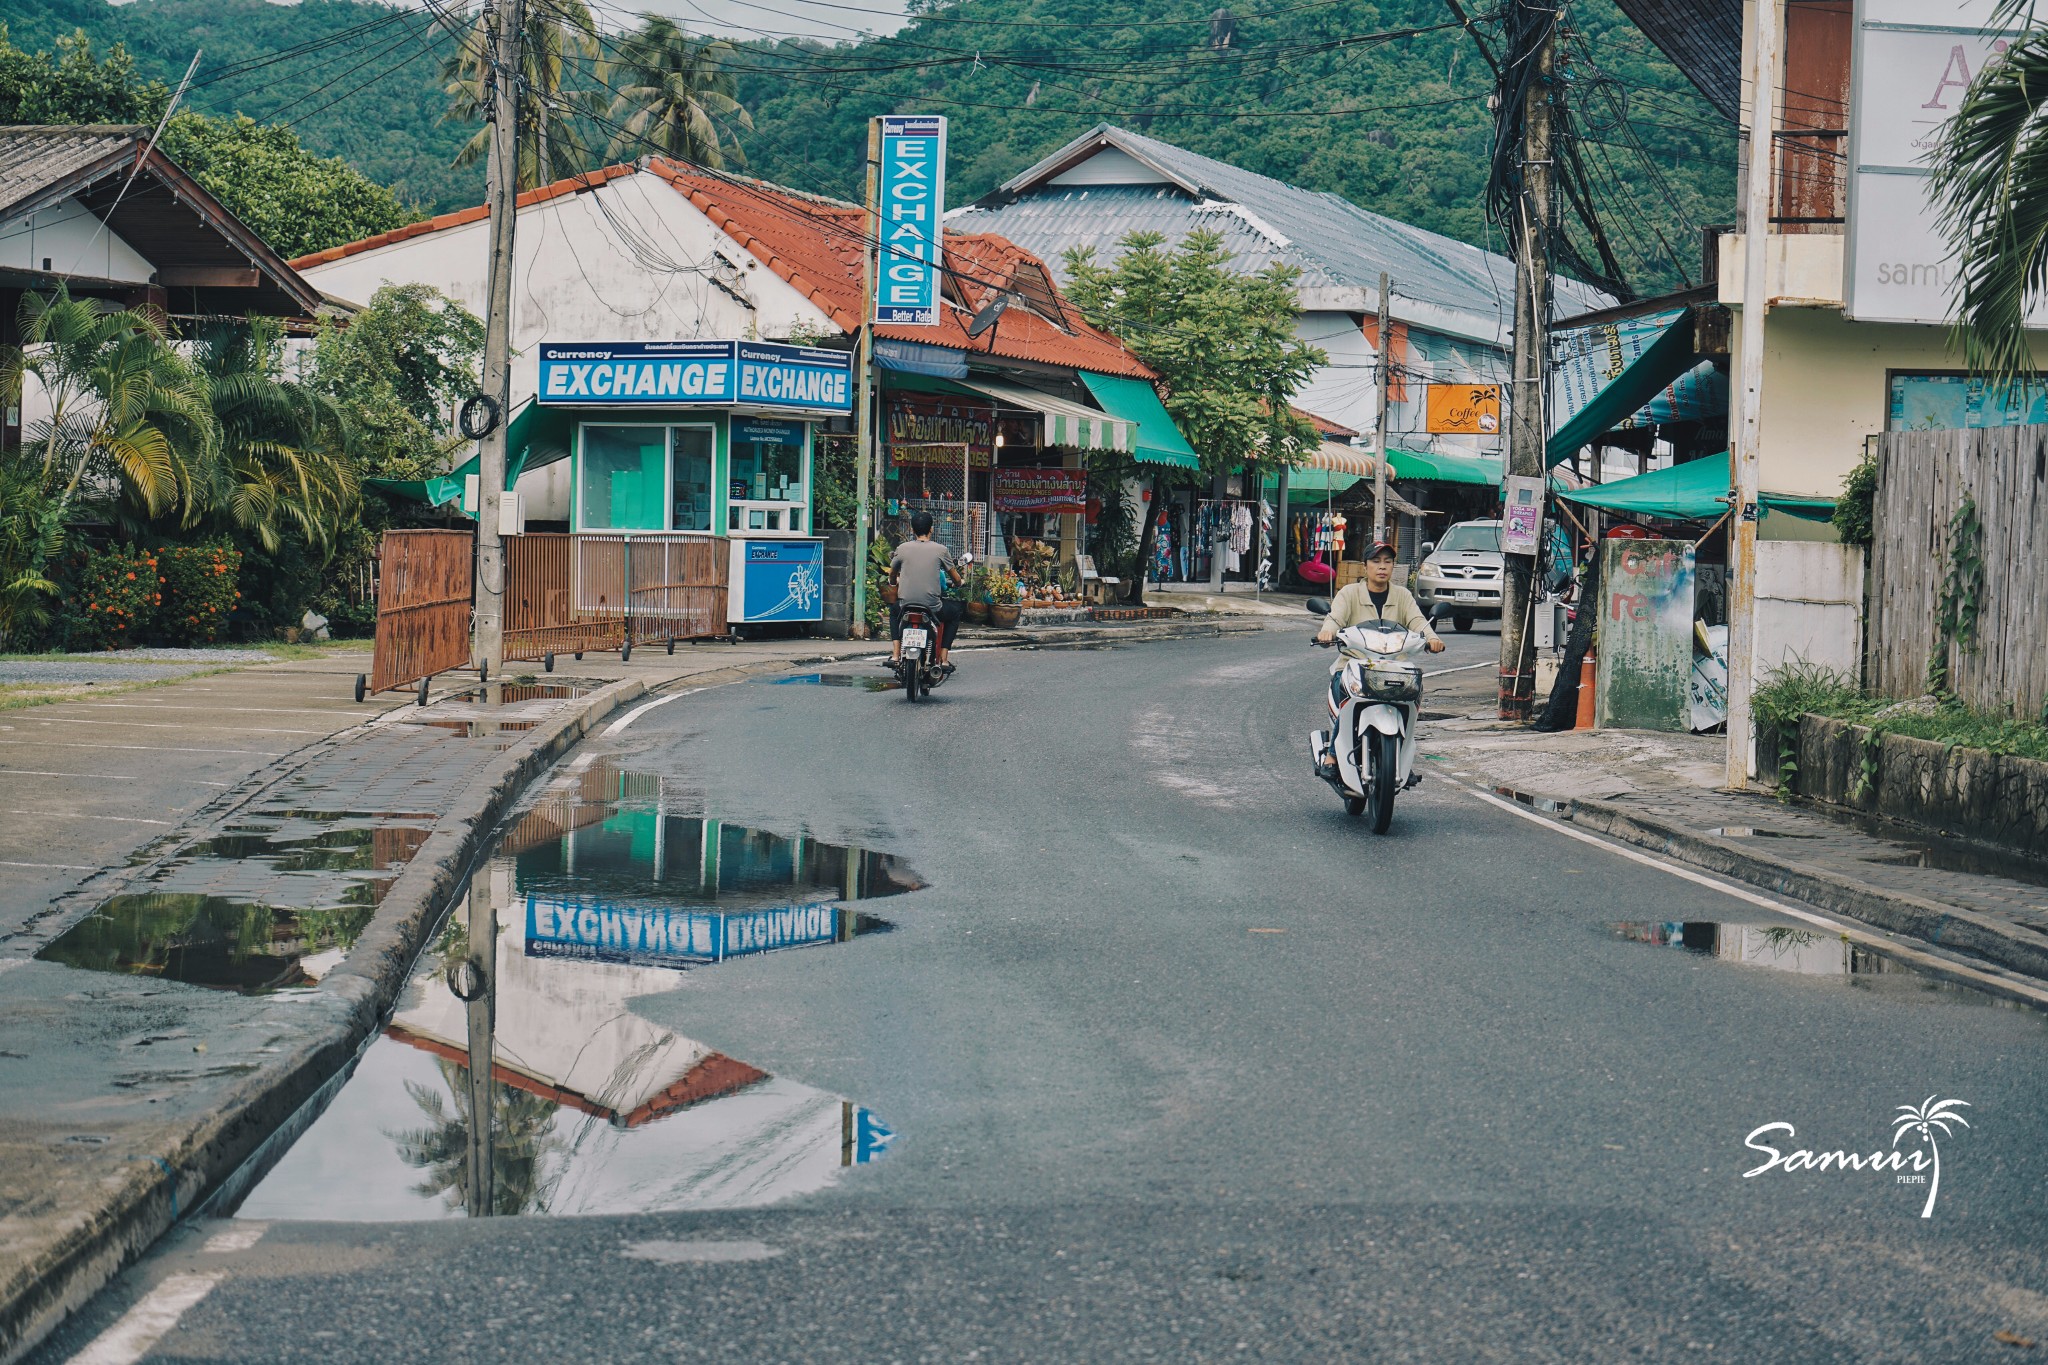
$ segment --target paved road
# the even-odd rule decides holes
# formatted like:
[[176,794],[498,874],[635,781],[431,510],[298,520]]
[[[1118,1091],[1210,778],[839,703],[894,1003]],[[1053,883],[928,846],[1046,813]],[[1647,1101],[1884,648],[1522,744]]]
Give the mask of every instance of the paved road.
[[[2048,1341],[2048,1107],[2043,1018],[1910,977],[1828,974],[1826,934],[1787,946],[1799,922],[1490,804],[1442,775],[1402,798],[1391,835],[1375,839],[1305,776],[1304,733],[1317,722],[1323,659],[1280,631],[1127,649],[977,654],[928,706],[856,687],[733,685],[657,708],[600,748],[700,815],[902,854],[929,888],[874,905],[895,931],[663,977],[630,1013],[784,1079],[858,1101],[898,1134],[886,1156],[809,1195],[774,1207],[689,1213],[375,1224],[283,1221],[194,1224],[103,1295],[37,1359],[157,1339],[152,1358],[228,1360],[1534,1360],[1949,1361],[2027,1357],[1993,1334]],[[1919,1217],[1929,1187],[1867,1170],[1742,1173],[1763,1160],[1743,1139],[1772,1121],[1796,1126],[1778,1147],[1888,1151],[1895,1109],[1935,1096],[1969,1101],[1946,1139],[1934,1216]],[[1804,974],[1623,938],[1615,920],[1743,923],[1718,940]],[[1474,635],[1439,663],[1482,660],[1494,637]]]

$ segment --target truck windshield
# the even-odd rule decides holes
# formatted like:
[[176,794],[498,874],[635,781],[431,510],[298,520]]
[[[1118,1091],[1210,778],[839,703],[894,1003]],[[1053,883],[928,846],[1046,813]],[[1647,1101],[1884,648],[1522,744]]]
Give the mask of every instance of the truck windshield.
[[1438,551],[1468,552],[1477,551],[1501,551],[1499,526],[1468,523],[1450,527],[1437,547]]

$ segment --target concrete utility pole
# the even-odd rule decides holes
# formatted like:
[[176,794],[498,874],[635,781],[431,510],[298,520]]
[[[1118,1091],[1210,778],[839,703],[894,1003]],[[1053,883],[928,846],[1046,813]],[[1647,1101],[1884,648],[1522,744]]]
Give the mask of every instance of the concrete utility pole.
[[516,202],[518,190],[518,118],[524,0],[500,0],[489,80],[491,84],[491,130],[487,168],[490,238],[482,393],[497,405],[493,425],[479,443],[479,485],[475,562],[474,651],[477,664],[493,678],[503,672],[503,615],[505,559],[501,533],[501,509],[504,502],[510,398],[510,345]]
[[867,240],[863,247],[863,298],[860,330],[857,339],[857,519],[851,599],[853,619],[849,633],[856,639],[868,639],[866,592],[866,576],[872,520],[871,470],[877,455],[874,430],[873,375],[873,317],[880,224],[876,200],[881,149],[881,120],[870,118],[864,205]]
[[[1516,287],[1508,474],[1542,477],[1545,467],[1545,402],[1548,367],[1547,317],[1550,295],[1549,229],[1552,187],[1552,127],[1550,102],[1555,63],[1555,14],[1550,14],[1539,45],[1527,58],[1534,66],[1523,97],[1522,189],[1516,208]],[[1537,556],[1504,553],[1497,715],[1504,720],[1527,721],[1533,713],[1534,655],[1529,630]]]
[[1765,326],[1769,303],[1768,258],[1769,225],[1773,196],[1773,145],[1781,18],[1780,0],[1757,0],[1755,41],[1745,75],[1750,101],[1744,235],[1744,271],[1738,358],[1740,385],[1735,397],[1732,450],[1733,504],[1729,530],[1727,737],[1724,781],[1729,790],[1747,787],[1754,766],[1752,701],[1756,638],[1755,587],[1759,491],[1761,382]]
[[1387,455],[1392,366],[1391,361],[1390,313],[1390,278],[1388,272],[1381,271],[1379,281],[1379,299],[1377,329],[1378,369],[1378,406],[1375,449],[1373,540],[1377,544],[1386,540],[1387,473]]
[[466,1094],[468,1100],[466,1213],[471,1217],[487,1217],[495,1214],[495,1174],[493,1120],[497,918],[491,887],[492,867],[489,862],[473,871],[467,896],[466,925],[470,971],[464,977],[465,1004],[467,1049]]

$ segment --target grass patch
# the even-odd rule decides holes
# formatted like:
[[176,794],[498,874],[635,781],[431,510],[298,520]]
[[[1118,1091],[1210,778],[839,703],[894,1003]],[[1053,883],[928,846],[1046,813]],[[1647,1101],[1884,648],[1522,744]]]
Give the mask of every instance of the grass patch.
[[1786,751],[1788,743],[1796,747],[1797,717],[1808,712],[1888,733],[2048,762],[2048,726],[2038,721],[1977,710],[1952,697],[1942,697],[1930,711],[1886,711],[1897,703],[1862,691],[1843,675],[1801,664],[1782,669],[1754,694],[1753,704],[1759,728],[1775,735],[1779,748],[1781,775],[1797,771]]
[[[229,642],[197,646],[174,647],[199,653],[261,652],[278,661],[288,661],[323,658],[336,654],[370,652],[374,642],[367,638],[289,644],[277,641]],[[46,662],[151,663],[150,658],[132,660],[105,652],[69,652],[49,651],[38,653],[0,652],[0,662]],[[145,653],[153,648],[173,648],[142,646]],[[175,666],[176,661],[155,661]],[[194,659],[193,663],[204,664],[204,659]]]

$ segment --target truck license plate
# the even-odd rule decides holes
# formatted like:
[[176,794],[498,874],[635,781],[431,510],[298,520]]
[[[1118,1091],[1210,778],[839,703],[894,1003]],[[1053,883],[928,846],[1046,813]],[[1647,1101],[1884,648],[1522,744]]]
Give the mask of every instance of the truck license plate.
[[1481,594],[1475,590],[1461,590],[1454,594],[1456,599],[1461,600],[1477,600]]
[[926,630],[912,627],[904,630],[902,638],[903,645],[907,648],[924,648],[928,641],[928,634]]

